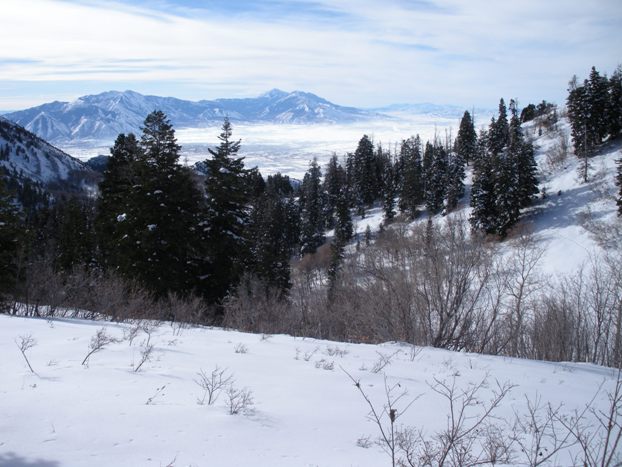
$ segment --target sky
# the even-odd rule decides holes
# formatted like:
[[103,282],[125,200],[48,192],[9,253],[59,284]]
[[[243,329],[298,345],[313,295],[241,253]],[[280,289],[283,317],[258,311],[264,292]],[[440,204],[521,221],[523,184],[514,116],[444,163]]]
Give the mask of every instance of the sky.
[[193,100],[257,96],[273,88],[310,91],[338,104],[362,107],[380,107],[388,104],[425,102],[494,108],[500,97],[517,99],[523,105],[544,99],[563,104],[571,76],[586,77],[592,65],[610,75],[622,61],[622,0],[496,0],[116,0],[2,0],[0,15],[0,110],[21,109],[55,100],[70,101],[82,95],[130,89],[143,93]]

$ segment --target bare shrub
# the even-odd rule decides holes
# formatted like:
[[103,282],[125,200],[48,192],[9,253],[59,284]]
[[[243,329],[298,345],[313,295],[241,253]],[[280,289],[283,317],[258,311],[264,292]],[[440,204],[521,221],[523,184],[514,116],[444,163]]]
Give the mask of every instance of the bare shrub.
[[198,374],[197,372],[198,378],[193,381],[204,391],[201,397],[196,400],[199,405],[204,405],[207,401],[207,405],[211,405],[215,403],[221,391],[233,383],[233,375],[227,373],[229,369],[221,369],[217,365],[213,371],[208,375],[202,368]]
[[237,354],[244,354],[248,353],[248,347],[242,343],[237,343],[234,348],[234,352]]
[[[563,417],[558,417],[557,421],[569,431],[581,448],[580,464],[589,467],[614,467],[622,465],[622,373],[618,369],[617,379],[612,390],[606,392],[606,396],[609,403],[605,410],[598,410],[589,403],[583,412],[576,414],[574,418],[569,420]],[[594,422],[590,423],[585,421],[585,414],[592,414]],[[600,387],[594,398],[600,397],[602,391]]]
[[145,405],[154,405],[160,397],[161,398],[165,396],[165,390],[168,384],[164,384],[163,386],[157,387],[153,395],[149,397],[145,403]]
[[408,399],[408,394],[407,390],[403,389],[399,383],[393,384],[389,384],[387,377],[384,378],[384,386],[386,399],[381,409],[378,405],[373,403],[367,393],[363,390],[360,380],[356,379],[344,369],[340,368],[354,384],[369,408],[368,418],[374,423],[378,430],[380,435],[377,443],[378,443],[391,459],[391,466],[396,467],[397,458],[398,438],[395,425],[400,416],[402,416],[419,397]]
[[88,365],[89,360],[92,355],[104,349],[108,344],[118,342],[115,338],[107,334],[106,328],[100,328],[96,333],[91,339],[89,345],[89,351],[83,360],[81,365]]
[[559,423],[561,406],[554,407],[549,404],[543,405],[540,397],[536,396],[534,401],[526,398],[527,413],[523,415],[516,414],[513,438],[520,448],[522,456],[530,467],[534,467],[548,463],[552,459],[561,451],[575,444],[571,436],[571,431]]
[[251,414],[253,411],[254,403],[252,391],[247,388],[239,389],[232,385],[229,385],[226,391],[228,411],[230,415],[245,414]]
[[563,129],[558,129],[554,134],[555,142],[549,151],[546,152],[546,162],[548,167],[552,170],[558,170],[562,168],[566,165],[571,146],[570,142],[570,138],[567,132]]
[[390,354],[386,354],[377,351],[378,358],[376,362],[375,362],[370,370],[373,373],[378,373],[391,364],[393,358],[400,353],[400,349]]
[[19,336],[18,340],[15,341],[18,348],[19,349],[31,372],[31,373],[36,374],[32,367],[26,354],[26,352],[32,348],[37,344],[35,339],[29,334],[27,335]]
[[142,343],[140,353],[140,358],[138,362],[134,368],[134,372],[138,372],[145,363],[151,360],[151,356],[154,349],[154,345],[150,341],[150,335],[149,338]]

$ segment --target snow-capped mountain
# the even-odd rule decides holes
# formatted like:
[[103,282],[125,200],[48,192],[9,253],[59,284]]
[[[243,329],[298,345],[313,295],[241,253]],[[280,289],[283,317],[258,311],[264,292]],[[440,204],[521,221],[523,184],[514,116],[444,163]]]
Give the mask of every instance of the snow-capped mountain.
[[0,166],[8,176],[22,180],[26,179],[44,187],[58,189],[66,186],[74,189],[81,186],[94,184],[93,171],[88,168],[80,161],[72,157],[31,132],[12,122],[0,116]]
[[156,109],[162,110],[176,127],[201,127],[222,119],[226,116],[235,121],[281,123],[342,123],[373,118],[379,116],[375,112],[337,105],[313,94],[299,91],[289,93],[274,89],[256,98],[204,100],[195,102],[168,97],[148,96],[131,91],[118,92],[112,91],[81,97],[72,102],[53,102],[21,111],[9,113],[6,117],[51,142],[63,142],[81,140],[109,140],[124,132],[139,132],[146,115]]

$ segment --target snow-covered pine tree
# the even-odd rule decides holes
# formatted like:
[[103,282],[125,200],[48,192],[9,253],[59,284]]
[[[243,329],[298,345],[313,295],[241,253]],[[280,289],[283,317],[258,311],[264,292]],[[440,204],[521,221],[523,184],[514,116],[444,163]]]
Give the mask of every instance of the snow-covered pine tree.
[[608,108],[609,134],[613,137],[618,137],[622,132],[622,66],[618,66],[612,75],[609,80],[609,103]]
[[487,233],[494,233],[496,230],[496,224],[497,214],[495,184],[495,166],[493,162],[493,158],[489,151],[488,136],[488,132],[482,130],[478,139],[478,151],[473,163],[473,177],[470,204],[473,209],[469,220],[473,228],[477,230],[481,230]]
[[461,157],[465,164],[469,164],[474,158],[477,148],[477,134],[476,134],[473,120],[469,112],[465,111],[461,120],[458,134],[455,143],[455,152]]
[[324,177],[323,188],[326,202],[325,205],[325,211],[326,227],[330,229],[334,227],[335,223],[335,219],[337,202],[341,191],[346,187],[347,181],[346,172],[339,162],[337,155],[333,154],[327,165]]
[[516,203],[519,209],[530,205],[534,195],[538,194],[537,164],[535,160],[533,145],[525,137],[522,130],[516,102],[511,99],[510,106],[511,117],[510,119],[508,151],[515,167],[517,188],[516,189]]
[[[464,184],[464,180],[466,176],[465,169],[466,162],[461,154],[454,151],[448,152],[448,168],[447,177],[446,200],[446,205],[447,211],[451,211],[456,208],[460,199],[464,194],[465,189]],[[473,155],[471,155],[471,160],[473,160]]]
[[488,146],[489,152],[493,155],[499,155],[508,144],[509,128],[507,117],[507,109],[503,98],[501,97],[498,108],[498,114],[497,118],[492,120],[488,132]]
[[190,169],[179,164],[180,147],[177,143],[174,129],[167,116],[161,111],[157,110],[146,116],[140,141],[141,155],[146,173],[141,175],[139,202],[144,203],[135,214],[141,223],[136,226],[142,237],[136,246],[140,268],[139,275],[144,283],[158,296],[163,296],[171,292],[178,293],[186,292],[195,288],[197,282],[199,262],[202,255],[200,249],[201,245],[198,225],[200,218],[201,195]]
[[[430,145],[432,156],[432,163],[425,177],[426,181],[425,194],[424,193],[427,211],[430,216],[439,213],[443,210],[445,197],[447,188],[448,172],[448,157],[445,148],[436,140],[433,145]],[[426,152],[428,152],[428,147],[426,144]]]
[[399,165],[401,168],[400,184],[398,188],[398,192],[400,199],[399,207],[401,211],[407,213],[412,220],[417,216],[419,206],[423,201],[423,173],[421,147],[421,142],[418,134],[403,141],[401,146],[399,158]]
[[238,156],[240,140],[232,140],[232,127],[229,119],[225,117],[219,137],[220,143],[215,149],[209,149],[212,158],[206,160],[207,174],[205,181],[205,215],[201,223],[206,251],[202,291],[210,302],[217,303],[225,297],[238,283],[243,273],[249,254],[250,244],[248,236],[249,216],[249,206],[251,195],[247,171],[244,167],[244,157]]
[[588,137],[593,147],[600,144],[607,135],[610,127],[609,120],[609,82],[606,76],[601,76],[594,66],[592,67],[587,84],[587,94],[589,105],[587,124]]
[[588,137],[587,132],[589,111],[588,94],[585,86],[579,84],[575,75],[569,83],[569,93],[567,99],[567,110],[571,128],[571,135],[576,156],[580,158],[587,158],[589,151],[589,143],[592,139]]
[[617,166],[616,184],[618,185],[619,189],[617,202],[618,210],[618,216],[622,217],[622,158],[617,161]]
[[315,252],[317,248],[323,244],[325,240],[324,228],[325,224],[324,214],[325,210],[321,180],[322,174],[316,158],[314,158],[304,176],[301,188],[301,195],[300,199],[301,207],[301,238],[300,242],[302,255]]
[[367,135],[364,135],[359,142],[352,159],[352,176],[349,177],[352,183],[354,199],[355,204],[361,213],[364,213],[365,208],[371,206],[376,198],[377,185],[376,180],[377,169],[373,143]]

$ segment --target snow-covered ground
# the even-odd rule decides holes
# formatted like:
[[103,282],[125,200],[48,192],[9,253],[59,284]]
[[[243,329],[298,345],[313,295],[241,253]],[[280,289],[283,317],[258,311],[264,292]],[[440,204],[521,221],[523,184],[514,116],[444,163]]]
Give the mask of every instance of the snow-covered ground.
[[[155,345],[151,361],[146,362],[138,372],[134,372],[147,336],[143,331],[130,343],[127,338],[132,325],[83,321],[30,319],[0,315],[0,466],[76,467],[81,466],[286,466],[390,466],[390,457],[373,441],[379,434],[376,426],[366,416],[369,408],[342,368],[356,378],[379,410],[386,399],[384,374],[388,384],[409,392],[398,404],[398,425],[423,429],[427,437],[447,426],[448,402],[429,388],[435,379],[455,384],[460,391],[485,379],[489,382],[477,395],[484,404],[491,396],[497,382],[515,385],[498,407],[495,422],[508,434],[517,414],[525,415],[527,399],[560,408],[560,414],[571,414],[593,399],[596,409],[607,407],[606,391],[613,387],[615,375],[612,370],[587,364],[551,363],[452,352],[397,344],[372,345],[347,344],[283,336],[261,336],[218,329],[190,328],[177,332],[167,323],[153,329],[150,341]],[[198,371],[210,372],[217,366],[233,376],[235,387],[252,391],[254,410],[230,416],[224,392],[212,406],[197,403],[203,392],[195,382]],[[93,336],[103,326],[108,334],[120,340],[91,355],[87,366],[81,365]],[[36,374],[31,374],[14,341],[29,334],[37,344],[25,352]],[[577,447],[567,450],[548,465],[572,465],[569,456]],[[390,356],[390,363],[377,373],[372,372],[382,356]],[[402,416],[401,410],[417,396],[418,398]],[[476,405],[469,414],[479,413],[481,405]],[[531,439],[519,430],[524,440]]]

